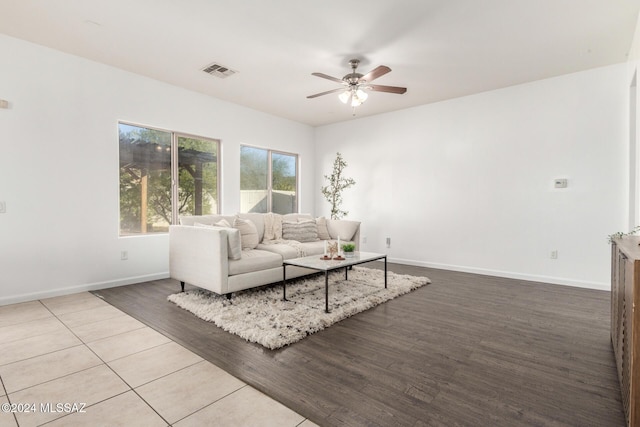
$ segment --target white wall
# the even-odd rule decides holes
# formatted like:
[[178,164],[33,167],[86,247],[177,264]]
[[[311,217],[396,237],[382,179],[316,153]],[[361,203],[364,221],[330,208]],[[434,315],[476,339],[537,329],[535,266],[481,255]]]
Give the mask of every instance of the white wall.
[[630,46],[628,56],[628,61],[636,61],[640,60],[640,14],[639,14],[636,21],[636,25],[633,39]]
[[[222,211],[235,214],[239,208],[239,144],[257,145],[300,154],[301,167],[301,212],[314,212],[314,193],[313,128],[205,96],[133,74],[12,38],[0,34],[0,99],[9,100],[10,109],[0,109],[0,201],[6,201],[7,213],[0,215],[0,305],[20,301],[141,281],[168,276],[168,235],[118,238],[118,135],[117,124],[120,120],[214,138],[222,140]],[[129,261],[120,261],[121,250],[129,251]]]
[[[629,68],[622,64],[368,118],[313,129],[305,126],[12,38],[0,35],[0,99],[9,99],[10,109],[0,109],[0,201],[6,201],[8,213],[0,214],[0,304],[166,277],[168,266],[168,240],[166,235],[118,238],[118,120],[222,139],[222,210],[231,214],[239,209],[239,144],[252,144],[301,154],[301,211],[327,215],[329,208],[318,191],[337,151],[342,152],[349,164],[346,172],[358,182],[346,195],[350,217],[363,220],[364,249],[389,253],[391,259],[408,263],[605,289],[609,286],[609,249],[605,236],[627,228]],[[568,178],[570,188],[558,190],[551,188],[554,177]],[[373,94],[368,102],[384,102],[385,94]],[[129,251],[129,261],[120,261],[121,250]],[[558,250],[558,260],[549,259],[549,251]],[[385,236],[392,239],[391,249],[384,247]]]
[[628,55],[629,107],[628,115],[629,119],[629,197],[629,218],[627,230],[631,230],[640,225],[640,162],[638,136],[638,130],[640,122],[640,105],[637,87],[638,80],[637,71],[640,58],[640,16],[639,14],[634,35]]
[[[345,206],[352,218],[363,220],[362,234],[368,241],[362,249],[388,253],[390,259],[405,263],[572,285],[609,289],[610,256],[607,235],[627,228],[628,162],[628,72],[625,63],[372,117],[316,128],[316,170],[319,178],[330,172],[335,152],[340,151],[349,164],[346,173],[358,183],[345,193]],[[317,191],[317,213],[327,215],[330,207]],[[553,189],[554,178],[568,178],[568,189]],[[373,94],[367,102],[384,102],[385,94]],[[549,259],[551,250],[558,250],[558,260]],[[391,248],[384,246],[386,236],[391,238]]]

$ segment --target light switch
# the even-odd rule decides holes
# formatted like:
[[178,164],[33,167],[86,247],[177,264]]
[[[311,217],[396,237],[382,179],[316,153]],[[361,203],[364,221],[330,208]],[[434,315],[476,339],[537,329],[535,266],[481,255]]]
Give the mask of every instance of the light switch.
[[566,188],[568,184],[568,183],[567,179],[555,179],[554,182],[554,187],[557,188]]
[[0,213],[6,213],[6,202],[2,201],[0,201]]

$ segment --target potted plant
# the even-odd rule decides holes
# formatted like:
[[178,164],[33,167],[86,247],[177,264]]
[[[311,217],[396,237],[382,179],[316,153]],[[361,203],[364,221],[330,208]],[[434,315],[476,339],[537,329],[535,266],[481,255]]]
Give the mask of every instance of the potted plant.
[[355,244],[351,243],[346,243],[342,245],[342,249],[345,255],[345,258],[349,258],[354,256],[355,246]]
[[608,238],[609,243],[613,243],[614,241],[623,237],[626,236],[636,235],[640,230],[640,226],[636,226],[630,231],[625,233],[623,232],[619,232],[609,235]]

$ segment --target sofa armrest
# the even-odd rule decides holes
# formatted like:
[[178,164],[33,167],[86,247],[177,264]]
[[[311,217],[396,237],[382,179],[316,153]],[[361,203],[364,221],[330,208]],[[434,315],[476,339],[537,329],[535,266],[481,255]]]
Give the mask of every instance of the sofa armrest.
[[183,282],[221,294],[228,293],[228,255],[227,232],[222,229],[216,229],[178,225],[172,225],[169,230],[170,252],[170,277]]
[[330,237],[335,240],[339,237],[345,241],[353,241],[356,247],[356,251],[358,251],[360,246],[360,226],[361,222],[349,220],[327,220],[327,227]]

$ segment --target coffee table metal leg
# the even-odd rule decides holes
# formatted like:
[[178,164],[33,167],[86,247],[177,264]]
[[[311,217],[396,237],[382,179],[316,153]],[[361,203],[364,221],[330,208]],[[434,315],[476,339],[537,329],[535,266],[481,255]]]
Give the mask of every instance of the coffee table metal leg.
[[328,270],[325,270],[325,312],[328,313],[329,313],[328,297],[328,278],[329,274]]
[[345,267],[345,280],[348,280],[348,271],[349,267]]
[[387,258],[385,255],[384,260],[384,273],[385,289],[387,288]]
[[286,264],[283,264],[283,300],[286,301]]

